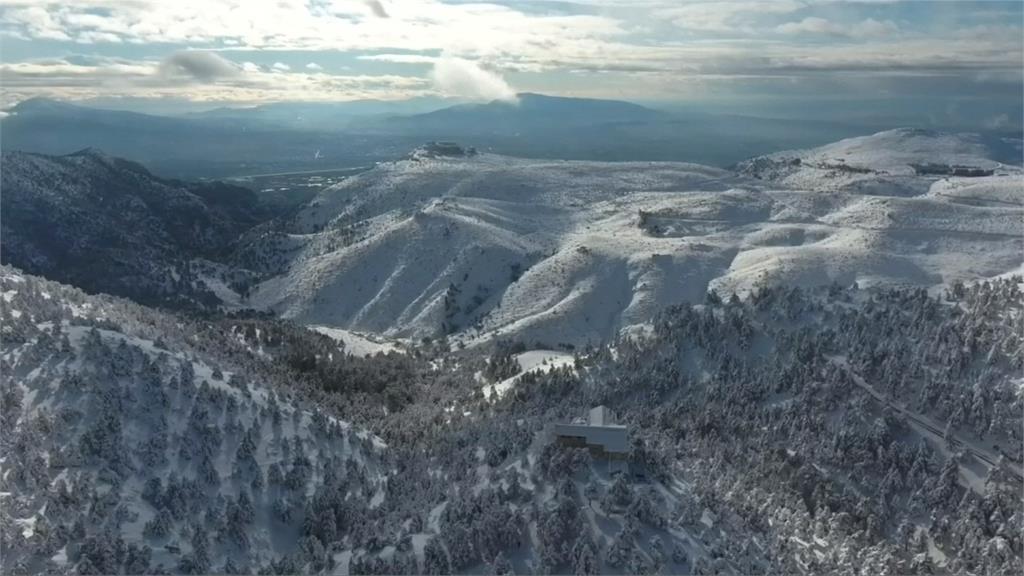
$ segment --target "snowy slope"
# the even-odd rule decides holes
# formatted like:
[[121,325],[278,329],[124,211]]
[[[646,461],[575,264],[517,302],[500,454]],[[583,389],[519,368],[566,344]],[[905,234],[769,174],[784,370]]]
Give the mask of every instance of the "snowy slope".
[[379,462],[385,448],[381,441],[298,401],[288,390],[278,390],[250,364],[236,366],[224,361],[223,351],[190,345],[175,334],[176,318],[115,301],[85,296],[77,291],[4,268],[0,277],[4,297],[3,362],[3,474],[0,486],[3,525],[20,527],[5,543],[4,573],[16,568],[32,572],[73,569],[82,573],[139,573],[159,570],[199,573],[264,566],[299,553],[305,502],[341,474],[368,506],[385,485]]
[[913,195],[925,192],[934,178],[919,178],[930,167],[932,172],[941,172],[943,168],[961,167],[1010,175],[1019,174],[1019,170],[999,162],[995,158],[1019,160],[1019,152],[1011,152],[1009,144],[985,141],[977,134],[952,134],[919,129],[903,129],[886,130],[872,135],[846,139],[814,149],[782,152],[759,157],[739,163],[737,169],[742,173],[772,181],[790,188],[814,190],[833,190],[886,195]]
[[[4,214],[0,235],[3,245],[2,261],[33,273],[78,286],[86,290],[130,297],[141,302],[200,307],[213,304],[229,290],[222,279],[208,274],[211,260],[220,260],[242,233],[271,215],[258,204],[258,196],[246,188],[215,182],[188,183],[158,178],[136,163],[106,155],[92,148],[63,156],[50,156],[20,152],[3,152],[0,206]],[[241,279],[248,275],[240,270],[226,276]]]
[[[378,424],[400,439],[409,420],[416,438],[392,445],[304,404],[258,362],[237,362],[253,339],[234,329],[228,339],[198,335],[189,320],[107,297],[96,297],[4,267],[0,271],[3,312],[3,436],[0,440],[0,527],[4,531],[4,572],[135,573],[481,573],[505,564],[525,572],[583,563],[593,570],[661,565],[680,573],[709,560],[708,543],[696,540],[702,530],[700,500],[683,482],[639,481],[611,473],[626,467],[590,457],[585,450],[562,451],[541,428],[542,417],[503,411],[482,419],[460,409],[443,424],[434,411],[452,411],[424,402],[397,414],[374,410]],[[554,351],[529,351],[516,356],[520,369],[540,379],[573,362],[571,356]],[[260,342],[275,319],[250,324]],[[468,378],[444,394],[450,399],[462,398]],[[581,551],[561,549],[566,540]]]
[[[606,163],[515,159],[487,154],[454,156],[413,154],[409,160],[381,165],[322,192],[292,222],[289,232],[298,246],[285,272],[255,288],[249,303],[305,323],[404,337],[451,335],[469,344],[498,337],[518,338],[536,348],[607,341],[625,328],[643,323],[668,304],[702,301],[707,289],[743,294],[758,282],[939,285],[957,280],[995,276],[1021,264],[1021,170],[990,159],[991,151],[976,137],[897,129],[812,150],[783,153],[744,162],[735,172],[680,163]],[[916,172],[915,165],[958,167],[992,171],[991,176],[971,177]]]

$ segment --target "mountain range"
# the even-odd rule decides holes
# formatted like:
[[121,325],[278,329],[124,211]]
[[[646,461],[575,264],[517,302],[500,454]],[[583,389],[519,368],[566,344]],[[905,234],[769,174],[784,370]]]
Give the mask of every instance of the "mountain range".
[[[295,248],[286,272],[259,285],[245,303],[304,322],[406,337],[452,335],[466,343],[504,337],[555,345],[605,342],[627,328],[645,324],[661,307],[680,302],[700,302],[708,291],[744,295],[761,283],[809,286],[831,284],[936,286],[1013,271],[1021,266],[1019,224],[1024,211],[1019,193],[1020,168],[990,160],[990,149],[976,137],[897,129],[820,148],[753,159],[733,171],[680,163],[610,163],[528,160],[485,154],[462,155],[419,153],[407,160],[384,164],[323,191],[282,228]],[[985,176],[957,177],[918,173],[914,165],[975,166]]]
[[[185,184],[156,178],[137,165],[86,152],[56,158],[16,153],[4,156],[4,262],[92,289],[157,303],[172,293],[181,294],[179,305],[265,311],[306,324],[408,339],[446,337],[468,346],[508,338],[548,347],[596,344],[645,326],[666,305],[704,300],[706,292],[744,296],[760,285],[918,286],[933,288],[1021,269],[1019,224],[1024,213],[1019,190],[1021,167],[998,162],[1014,146],[973,135],[899,129],[801,151],[782,152],[746,160],[731,170],[693,164],[529,160],[492,154],[452,144],[433,144],[326,188],[293,214],[269,217],[246,190],[219,184]],[[134,222],[148,222],[140,227],[123,225],[126,205]]]
[[[745,157],[725,166],[650,160],[651,136],[699,147],[700,132],[674,133],[690,120],[630,104],[523,95],[519,99],[366,119],[366,139],[345,141],[365,159],[379,153],[379,161],[360,173],[304,182],[316,195],[281,210],[288,181],[253,191],[231,183],[171,179],[152,165],[166,151],[185,165],[204,155],[225,170],[272,140],[264,156],[349,137],[295,127],[300,108],[284,106],[180,118],[96,111],[45,101],[26,102],[3,120],[0,246],[0,566],[4,573],[445,574],[657,574],[1018,574],[1024,565],[1021,415],[1024,411],[1022,180],[1019,139],[904,128]],[[556,432],[598,406],[627,442],[625,460]],[[9,150],[16,143],[61,147],[96,139],[116,145],[131,161],[89,147],[61,155]],[[441,132],[449,139],[397,150],[398,143]],[[540,158],[503,154],[533,142]],[[343,121],[327,106],[317,122]],[[688,156],[688,149],[668,147],[657,154]],[[595,161],[603,154],[644,161]],[[304,166],[286,157],[273,166]]]
[[525,157],[612,161],[647,160],[688,161],[726,167],[744,159],[780,149],[813,146],[873,131],[861,126],[836,122],[783,120],[732,115],[717,115],[678,109],[670,113],[622,101],[556,97],[525,93],[513,101],[449,105],[447,101],[426,99],[395,102],[360,101],[347,103],[278,103],[245,108],[220,108],[201,113],[166,116],[94,108],[40,98],[26,100],[9,109],[0,121],[3,149],[62,155],[90,146],[141,163],[159,176],[190,179],[362,166],[400,158],[426,140],[454,140],[492,153]]

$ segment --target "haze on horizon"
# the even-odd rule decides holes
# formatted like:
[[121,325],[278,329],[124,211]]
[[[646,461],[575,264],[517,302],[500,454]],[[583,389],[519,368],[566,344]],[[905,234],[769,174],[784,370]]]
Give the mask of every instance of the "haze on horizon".
[[285,0],[281,1],[185,0],[177,2],[82,0],[71,4],[37,0],[1,0],[0,5],[0,105],[8,107],[27,98],[42,96],[113,108],[162,113],[277,102],[329,102],[368,99],[444,98],[459,101],[513,99],[516,92],[621,99],[667,107],[696,105],[723,112],[826,119],[867,114],[896,120],[912,114],[933,125],[1012,130],[1020,128],[1024,47],[1021,2],[778,1],[758,2],[544,0],[469,2],[450,0]]

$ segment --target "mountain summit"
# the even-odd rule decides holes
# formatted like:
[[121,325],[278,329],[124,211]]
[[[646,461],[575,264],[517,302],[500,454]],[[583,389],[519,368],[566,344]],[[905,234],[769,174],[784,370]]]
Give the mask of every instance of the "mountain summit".
[[668,114],[625,101],[550,96],[532,93],[518,93],[516,100],[495,100],[481,104],[461,104],[422,114],[390,118],[389,126],[419,131],[436,130],[459,132],[516,133],[533,130],[556,130],[575,126],[614,123],[644,123],[668,118]]

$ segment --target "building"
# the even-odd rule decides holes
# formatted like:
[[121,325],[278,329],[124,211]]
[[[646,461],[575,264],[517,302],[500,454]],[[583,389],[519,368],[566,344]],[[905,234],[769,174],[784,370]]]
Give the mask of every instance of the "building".
[[598,406],[590,410],[586,419],[579,418],[568,424],[555,424],[554,433],[557,441],[564,445],[589,448],[595,456],[616,460],[627,460],[629,452],[629,445],[626,425],[614,424],[611,412],[604,406]]

